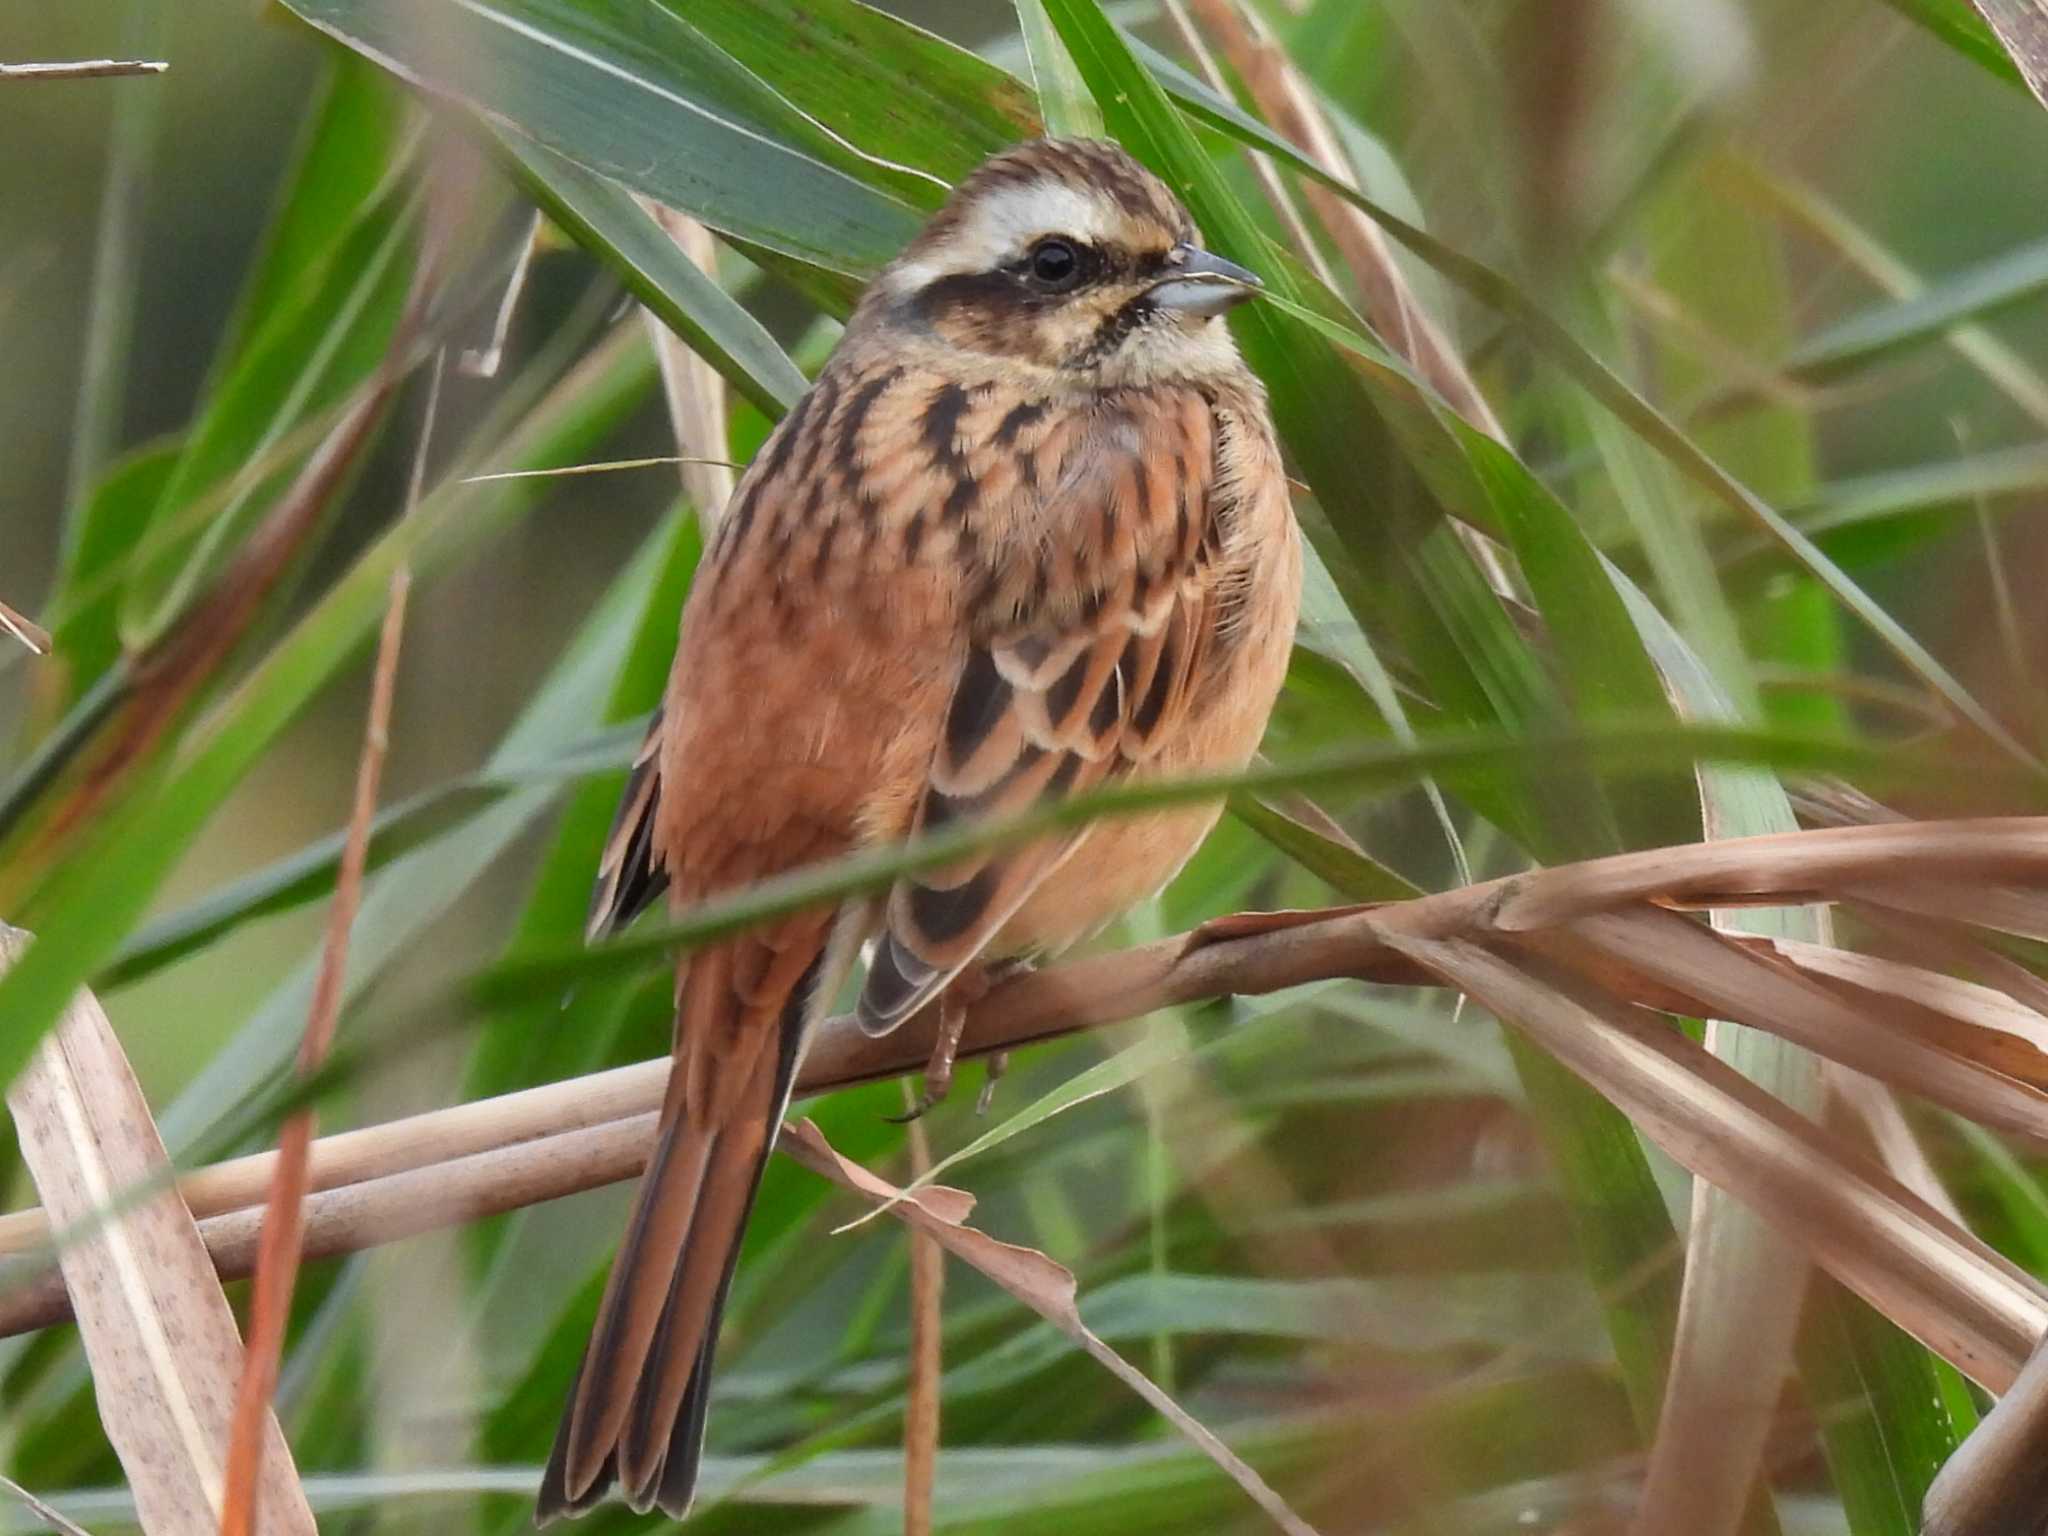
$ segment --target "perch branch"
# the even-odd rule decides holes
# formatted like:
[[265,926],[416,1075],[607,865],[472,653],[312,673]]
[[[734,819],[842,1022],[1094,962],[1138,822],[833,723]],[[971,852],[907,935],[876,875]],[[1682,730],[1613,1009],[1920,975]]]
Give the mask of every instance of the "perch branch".
[[[1948,1103],[1971,1094],[1967,1114],[2041,1135],[2048,1122],[2048,1021],[2004,993],[1888,962],[1848,966],[1806,952],[1699,930],[1677,951],[1674,909],[1854,899],[1904,911],[1931,885],[1943,891],[1949,917],[2048,934],[2048,817],[1833,828],[1656,850],[1509,877],[1401,903],[1292,914],[1239,914],[1177,938],[1074,961],[1011,979],[971,1009],[962,1050],[983,1055],[1210,997],[1261,994],[1336,976],[1394,985],[1444,985],[1441,970],[1422,959],[1446,942],[1488,950],[1520,969],[1562,970],[1608,992],[1617,1006],[1706,1014],[1783,1030],[1795,1010],[1830,1056],[1879,1057],[1890,1081]],[[668,1069],[659,1060],[327,1138],[314,1145],[306,1219],[308,1257],[345,1252],[627,1178],[640,1168]],[[884,1039],[868,1038],[849,1017],[822,1022],[797,1085],[807,1095],[915,1071],[929,1056],[933,1021],[922,1016]],[[272,1158],[262,1155],[200,1171],[180,1184],[224,1276],[246,1274]],[[1960,1277],[2004,1302],[2008,1345],[2048,1318],[2048,1302],[1954,1223],[1939,1215],[1921,1222],[1922,1242],[1943,1256],[1925,1293],[1937,1302]],[[28,1269],[0,1288],[0,1335],[44,1326],[64,1316],[63,1292]],[[38,1267],[50,1232],[39,1211],[0,1218],[0,1257]],[[1992,1378],[2016,1369],[2024,1351],[1992,1361]]]

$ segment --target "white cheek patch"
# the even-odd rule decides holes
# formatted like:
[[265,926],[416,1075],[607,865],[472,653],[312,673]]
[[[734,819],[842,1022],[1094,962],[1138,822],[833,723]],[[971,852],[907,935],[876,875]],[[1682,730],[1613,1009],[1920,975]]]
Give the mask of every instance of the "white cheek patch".
[[1053,181],[996,190],[978,200],[968,217],[942,247],[891,275],[892,291],[907,297],[941,276],[989,271],[1021,255],[1038,238],[1057,234],[1085,244],[1100,244],[1113,239],[1121,225],[1115,210],[1080,189]]

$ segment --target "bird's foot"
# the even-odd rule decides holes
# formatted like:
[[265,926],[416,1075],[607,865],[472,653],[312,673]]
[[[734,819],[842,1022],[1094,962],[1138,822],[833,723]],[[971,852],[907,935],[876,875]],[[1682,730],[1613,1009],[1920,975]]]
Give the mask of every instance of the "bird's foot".
[[[969,1009],[1003,981],[1032,968],[1029,961],[1018,959],[971,965],[943,990],[935,1005],[939,1012],[937,1037],[924,1073],[924,1087],[913,1105],[902,1115],[885,1117],[892,1123],[902,1124],[918,1119],[945,1099],[950,1091],[959,1047]],[[990,1057],[988,1077],[977,1099],[976,1114],[985,1113],[1007,1062],[1007,1052]]]

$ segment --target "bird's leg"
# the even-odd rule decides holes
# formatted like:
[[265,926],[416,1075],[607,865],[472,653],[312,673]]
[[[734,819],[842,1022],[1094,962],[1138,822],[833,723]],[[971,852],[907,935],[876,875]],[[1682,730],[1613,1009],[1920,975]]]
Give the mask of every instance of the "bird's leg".
[[[982,996],[1000,984],[1035,970],[1035,961],[1028,956],[1017,956],[993,962],[984,967]],[[977,1098],[975,1112],[978,1116],[985,1115],[991,1106],[998,1082],[1006,1073],[1010,1060],[1010,1051],[1002,1050],[991,1053],[986,1059],[984,1084]]]
[[[914,1105],[902,1115],[885,1117],[898,1124],[919,1118],[945,1099],[950,1089],[958,1050],[969,1010],[1000,982],[1031,968],[1030,962],[1017,958],[973,965],[962,971],[942,992],[934,1005],[938,1010],[938,1029],[934,1047],[924,1072],[924,1087]],[[1007,1053],[998,1053],[991,1058],[988,1081],[977,1101],[977,1113],[985,1112],[995,1082],[1007,1061]]]

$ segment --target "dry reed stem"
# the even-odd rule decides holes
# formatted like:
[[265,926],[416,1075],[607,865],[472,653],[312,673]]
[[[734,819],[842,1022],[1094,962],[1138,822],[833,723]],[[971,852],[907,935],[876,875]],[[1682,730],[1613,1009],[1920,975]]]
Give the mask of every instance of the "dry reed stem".
[[[1153,1009],[1228,994],[1256,995],[1336,975],[1393,985],[1432,985],[1435,978],[1383,940],[1393,926],[1425,937],[1503,931],[1521,936],[1647,901],[1659,906],[1718,907],[1805,903],[1855,884],[1864,900],[1899,900],[1919,872],[2048,883],[2048,818],[2002,818],[1800,831],[1627,854],[1507,877],[1402,903],[1300,914],[1289,927],[1232,940],[1228,918],[1199,931],[1031,972],[995,988],[971,1010],[962,1052],[988,1054],[1137,1016]],[[667,1065],[662,1059],[325,1137],[314,1144],[309,1187],[318,1192],[539,1137],[615,1122],[658,1108]],[[915,1019],[893,1035],[872,1040],[839,1017],[825,1021],[802,1066],[797,1091],[806,1096],[901,1074],[924,1063],[931,1045],[930,1020]],[[260,1201],[273,1173],[275,1153],[227,1161],[179,1179],[179,1191],[196,1216],[214,1216]],[[0,1258],[32,1252],[51,1238],[40,1211],[0,1214]],[[1641,1002],[1683,1010],[1699,1006],[1691,994],[1666,990]],[[2009,962],[1983,951],[2000,966],[1983,977],[2010,1000]],[[1617,972],[1602,977],[1611,986],[1650,984]],[[1581,944],[1570,958],[1582,970],[1592,962]],[[1889,886],[1870,883],[1886,870],[1895,876]]]
[[[1379,228],[1361,211],[1319,183],[1303,179],[1302,192],[1359,285],[1366,319],[1392,350],[1411,361],[1442,397],[1476,426],[1500,442],[1508,441],[1503,427],[1445,336],[1415,299]],[[1266,121],[1305,156],[1335,178],[1355,187],[1354,175],[1310,87],[1259,18],[1236,0],[1188,0],[1202,25],[1238,73]]]
[[[904,1433],[905,1453],[904,1536],[932,1536],[932,1508],[941,1425],[943,1251],[933,1237],[912,1227],[906,1233],[909,1245],[910,1331]],[[911,1120],[907,1135],[913,1181],[924,1178],[931,1169],[929,1138],[922,1118]],[[913,1108],[916,1101],[906,1078],[902,1085],[906,1110]]]
[[[727,450],[727,398],[724,378],[651,311],[643,308],[643,319],[656,355],[671,422],[678,446],[682,486],[708,539],[734,488],[735,472],[723,462]],[[695,219],[647,199],[637,199],[691,262],[708,274],[715,276],[716,246],[712,233]]]
[[[1336,277],[1298,210],[1269,155],[1258,151],[1248,151],[1249,160],[1271,207],[1284,226],[1295,249],[1323,283],[1335,292],[1340,287]],[[1163,0],[1163,9],[1181,43],[1196,64],[1204,80],[1221,98],[1230,99],[1231,90],[1204,38],[1189,15],[1182,0]]]
[[[239,1383],[220,1530],[223,1536],[248,1536],[255,1522],[263,1438],[260,1430],[272,1399],[301,1256],[307,1172],[317,1113],[308,1107],[283,1125],[263,1225],[251,1302],[248,1346]],[[329,1054],[339,1018],[351,934],[358,911],[385,762],[412,574],[409,565],[400,562],[390,577],[386,611],[379,637],[352,807],[320,962],[296,1064],[302,1077],[317,1072]],[[418,506],[442,376],[442,359],[436,356],[405,507],[408,514]]]
[[154,76],[167,72],[169,65],[166,61],[94,59],[90,60],[41,62],[13,64],[0,63],[0,81],[65,80]]
[[8,634],[35,655],[47,655],[51,647],[51,638],[48,632],[5,602],[0,600],[0,633]]

